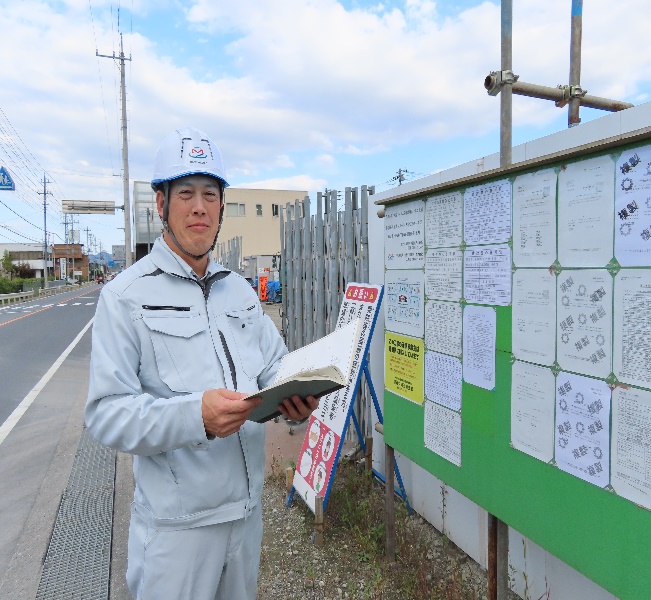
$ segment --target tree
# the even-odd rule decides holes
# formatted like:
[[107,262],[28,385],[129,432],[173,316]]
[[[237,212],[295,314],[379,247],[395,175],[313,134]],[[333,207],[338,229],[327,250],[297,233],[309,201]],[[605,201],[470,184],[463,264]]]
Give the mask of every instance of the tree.
[[31,267],[29,263],[25,262],[20,262],[15,268],[14,266],[14,271],[17,273],[18,277],[25,279],[30,278],[35,278],[35,270]]
[[1,262],[2,270],[11,277],[13,269],[12,257],[9,251],[5,250],[3,257]]

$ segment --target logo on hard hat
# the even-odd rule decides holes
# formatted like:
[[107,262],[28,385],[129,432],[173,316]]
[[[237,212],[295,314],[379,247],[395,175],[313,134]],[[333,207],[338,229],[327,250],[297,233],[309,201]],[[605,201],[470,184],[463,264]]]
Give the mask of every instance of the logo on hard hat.
[[199,159],[207,158],[207,155],[205,151],[201,147],[195,146],[190,151],[190,158]]
[[208,156],[203,148],[198,147],[200,146],[196,146],[190,150],[190,158],[208,158]]

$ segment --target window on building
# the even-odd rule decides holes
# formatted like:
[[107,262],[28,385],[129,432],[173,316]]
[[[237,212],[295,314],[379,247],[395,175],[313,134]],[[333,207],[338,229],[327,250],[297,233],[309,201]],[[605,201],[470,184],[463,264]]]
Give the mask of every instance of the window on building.
[[272,216],[274,217],[278,217],[279,215],[279,205],[277,204],[272,204]]
[[226,216],[245,216],[245,203],[226,203],[225,212]]
[[258,216],[262,216],[262,205],[260,204],[256,204],[256,215]]

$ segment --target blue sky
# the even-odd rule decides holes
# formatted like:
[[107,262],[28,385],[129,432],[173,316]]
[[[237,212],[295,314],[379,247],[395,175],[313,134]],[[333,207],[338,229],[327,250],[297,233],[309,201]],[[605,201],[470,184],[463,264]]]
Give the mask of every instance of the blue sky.
[[[0,242],[42,238],[42,172],[47,171],[53,194],[48,197],[48,229],[63,236],[61,199],[108,199],[122,205],[118,72],[112,60],[94,56],[119,51],[119,31],[123,34],[125,52],[133,58],[127,69],[127,89],[130,172],[131,180],[149,180],[157,143],[175,127],[190,124],[203,128],[220,145],[231,183],[236,186],[308,190],[311,196],[326,188],[369,185],[385,190],[400,167],[415,178],[495,152],[499,146],[499,99],[487,96],[482,85],[487,72],[500,68],[500,10],[498,2],[465,0],[455,2],[328,0],[129,0],[121,3],[108,0],[0,0],[0,54],[3,58],[3,89],[0,100],[0,161],[21,183],[16,192],[0,192]],[[648,101],[651,90],[651,56],[646,51],[651,12],[647,0],[591,0],[584,5],[582,85],[589,93],[639,104]],[[568,82],[571,0],[514,0],[514,71],[525,81],[553,86]],[[566,128],[567,112],[545,101],[515,97],[513,142],[519,144]],[[80,228],[91,230],[106,248],[123,242],[122,215],[112,217],[80,216]],[[602,112],[582,109],[583,121],[602,116]]]

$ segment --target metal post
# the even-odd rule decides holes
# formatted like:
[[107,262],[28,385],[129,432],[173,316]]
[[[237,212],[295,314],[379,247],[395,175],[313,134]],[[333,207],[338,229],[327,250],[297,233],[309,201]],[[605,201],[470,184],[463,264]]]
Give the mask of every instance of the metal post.
[[326,288],[324,260],[324,230],[323,207],[323,197],[321,192],[317,192],[317,208],[315,222],[315,249],[316,271],[315,277],[317,293],[316,296],[316,338],[319,339],[326,334],[325,292]]
[[[488,564],[489,600],[506,600],[508,593],[508,526],[489,513],[488,518],[489,523],[488,530],[489,543],[488,548]],[[502,85],[501,94],[500,151],[500,167],[506,167],[512,163],[512,84]],[[502,71],[512,71],[512,0],[502,0],[501,7],[501,51]]]
[[301,245],[300,210],[301,203],[297,198],[294,203],[294,246],[293,250],[294,260],[294,286],[295,300],[296,322],[296,335],[294,349],[304,346],[303,333],[303,311],[304,307],[303,303],[302,284],[304,275],[301,258],[302,254]]
[[125,267],[129,267],[132,263],[131,246],[131,216],[129,194],[129,179],[128,156],[127,129],[126,106],[125,71],[125,61],[131,61],[131,57],[126,58],[123,51],[123,45],[122,34],[120,34],[120,53],[117,57],[114,52],[111,56],[107,55],[101,55],[96,51],[96,56],[101,57],[116,59],[120,61],[120,79],[121,91],[122,143],[123,167],[123,183],[125,234]]
[[344,238],[343,251],[345,259],[345,283],[342,289],[347,285],[355,280],[354,271],[354,255],[353,257],[354,245],[353,214],[352,192],[351,187],[345,187],[345,208],[344,231]]
[[294,293],[293,292],[294,281],[293,238],[293,231],[292,233],[293,222],[289,217],[291,204],[287,202],[285,210],[287,217],[285,233],[286,247],[286,277],[287,285],[282,296],[287,299],[286,310],[287,328],[285,332],[285,341],[290,351],[296,350],[296,346],[294,345],[295,317]]
[[395,518],[394,495],[394,448],[385,443],[385,503],[386,535],[386,555],[389,562],[395,562]]
[[[582,18],[583,0],[572,0],[571,27],[570,50],[570,59],[569,80],[570,90],[573,90],[575,86],[580,86],[581,63],[582,23]],[[568,110],[568,127],[572,127],[579,124],[581,120],[579,114],[581,102],[580,97],[572,97],[569,103]]]
[[[505,166],[511,164],[512,160],[512,88],[510,84],[502,85],[500,96],[500,166]],[[503,72],[512,70],[512,0],[502,0],[501,5],[501,68]]]
[[283,207],[279,205],[280,235],[280,258],[279,279],[281,287],[282,309],[281,330],[286,343],[287,343],[287,296],[289,288],[287,274],[287,262],[286,239],[285,224]]
[[337,203],[337,190],[330,190],[330,210],[329,214],[330,230],[330,247],[329,266],[330,288],[329,332],[335,331],[337,321],[339,302],[338,292],[339,276],[339,233]]
[[47,197],[47,182],[45,173],[44,172],[43,181],[43,202],[44,224],[44,289],[48,289],[48,280],[47,257],[47,207],[46,203]]
[[129,176],[128,153],[127,128],[126,105],[125,72],[125,59],[123,49],[122,35],[121,34],[120,47],[120,72],[121,94],[122,122],[123,169],[123,184],[124,206],[125,230],[125,268],[127,268],[132,264],[131,243],[131,216],[129,192]]
[[369,198],[368,187],[365,185],[361,185],[361,244],[360,251],[362,263],[362,282],[369,283],[369,267],[368,244],[368,208]]
[[313,305],[314,293],[313,270],[313,263],[312,232],[310,208],[310,200],[309,196],[305,196],[303,203],[304,210],[303,221],[304,235],[303,254],[305,258],[304,264],[305,268],[304,281],[304,295],[305,327],[304,344],[308,344],[314,341],[314,316]]

